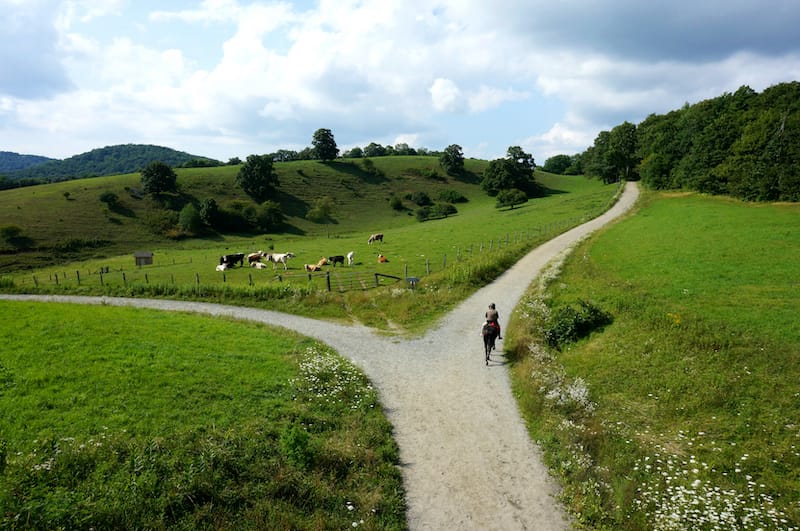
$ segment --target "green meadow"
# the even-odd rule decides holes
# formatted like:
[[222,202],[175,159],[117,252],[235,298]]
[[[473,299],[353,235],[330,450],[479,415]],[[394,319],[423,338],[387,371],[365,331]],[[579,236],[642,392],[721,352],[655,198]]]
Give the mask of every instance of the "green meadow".
[[[537,180],[545,186],[548,194],[512,209],[495,209],[495,200],[478,191],[478,185],[451,180],[448,184],[408,175],[411,158],[394,170],[386,168],[393,191],[423,189],[434,195],[436,187],[458,187],[470,200],[458,204],[459,213],[447,218],[420,223],[408,212],[394,212],[385,200],[371,208],[349,201],[344,194],[338,204],[351,215],[350,221],[308,229],[304,234],[287,233],[176,241],[149,248],[154,254],[153,265],[137,267],[131,253],[57,262],[41,267],[16,269],[2,276],[0,290],[15,292],[161,297],[204,300],[256,306],[331,319],[357,320],[379,328],[400,327],[417,331],[477,288],[491,280],[532,247],[602,212],[611,202],[618,187],[580,177],[537,174]],[[214,271],[222,254],[255,251],[293,252],[297,257],[288,261],[289,271],[269,264],[265,270],[237,267],[224,272]],[[303,269],[304,263],[317,263],[321,258],[350,252],[355,251],[354,267],[326,267],[326,272],[309,275]],[[179,175],[179,182],[191,182],[194,189],[211,190],[213,185],[195,180],[189,169]],[[373,190],[390,184],[382,182],[368,186],[373,204],[386,193]],[[368,235],[381,230],[385,235],[384,242],[367,245]],[[395,305],[380,304],[386,289],[395,291]],[[318,180],[333,188],[341,177],[318,175]],[[408,292],[407,276],[421,279],[413,295]],[[298,194],[302,187],[295,183],[285,186]],[[390,261],[378,264],[377,254],[383,253]],[[327,273],[331,273],[331,291],[327,291]],[[288,172],[282,183],[299,174]],[[64,199],[55,193],[53,200],[59,204]],[[375,292],[376,278],[382,289]],[[420,305],[430,314],[421,315]],[[307,175],[312,170],[297,168]],[[379,221],[371,221],[373,216],[382,216]]]
[[[596,529],[795,529],[800,526],[800,347],[798,283],[800,276],[800,207],[795,204],[750,204],[720,197],[645,192],[636,213],[579,245],[562,265],[552,268],[525,298],[514,315],[514,348],[519,359],[513,368],[513,380],[533,438],[542,444],[550,466],[565,484],[564,497],[585,526]],[[560,308],[581,306],[583,302],[610,314],[613,322],[595,329],[589,336],[557,348],[545,348],[542,339]]]
[[300,336],[261,325],[217,318],[134,309],[40,303],[2,302],[0,316],[4,323],[0,361],[0,504],[1,529],[346,529],[403,529],[405,512],[397,449],[375,393],[362,373],[325,347]]
[[[390,427],[364,375],[322,346],[302,337],[258,325],[204,317],[120,308],[2,302],[0,317],[15,326],[4,328],[0,360],[2,489],[3,528],[86,528],[405,529],[404,496]],[[404,161],[402,174],[372,184],[391,188],[358,202],[376,190],[350,191],[356,202],[341,197],[342,222],[315,226],[297,216],[288,218],[293,231],[266,235],[232,235],[164,241],[147,234],[137,222],[148,217],[148,206],[123,202],[123,216],[92,204],[101,190],[136,186],[130,175],[11,191],[0,204],[0,222],[35,207],[39,214],[22,229],[33,241],[45,241],[51,230],[61,238],[81,242],[104,241],[102,248],[79,248],[47,263],[36,252],[7,255],[0,287],[5,292],[120,295],[204,300],[269,308],[329,319],[358,320],[370,326],[417,334],[470,293],[496,277],[533,246],[607,208],[618,188],[580,177],[537,175],[549,194],[511,210],[499,210],[473,183],[420,180]],[[298,271],[302,264],[355,249],[356,262],[350,274],[418,275],[422,281],[412,291],[404,280],[328,292],[318,280]],[[394,212],[387,205],[390,194],[439,187],[459,187],[470,200],[448,219],[418,223],[409,210]],[[298,255],[288,271],[239,268],[223,273],[213,271],[221,254],[257,250],[293,251]],[[231,192],[230,184],[199,169],[178,172],[185,193]],[[137,268],[129,249],[144,248],[154,251],[155,264]],[[319,166],[310,162],[283,176],[285,180],[305,178]],[[367,246],[366,237],[379,229],[387,235],[383,243]],[[333,189],[341,184],[324,180],[332,175],[349,182],[337,172],[315,175]],[[374,257],[380,252],[390,257],[380,270]],[[21,201],[34,196],[47,198],[41,203]]]

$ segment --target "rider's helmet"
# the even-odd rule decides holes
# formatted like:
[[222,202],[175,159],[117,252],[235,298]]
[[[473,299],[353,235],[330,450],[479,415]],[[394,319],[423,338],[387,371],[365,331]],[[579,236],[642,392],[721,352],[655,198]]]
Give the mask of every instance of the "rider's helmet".
[[489,306],[490,309],[495,309],[495,305],[494,303],[490,303]]

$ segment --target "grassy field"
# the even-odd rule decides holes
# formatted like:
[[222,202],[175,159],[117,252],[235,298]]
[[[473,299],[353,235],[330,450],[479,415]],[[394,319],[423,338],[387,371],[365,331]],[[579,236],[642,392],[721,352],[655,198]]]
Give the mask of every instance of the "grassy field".
[[297,335],[255,324],[207,317],[123,308],[6,302],[0,303],[0,318],[5,322],[0,366],[0,529],[351,529],[404,529],[405,509],[397,453],[389,425],[365,376],[330,350]]
[[[534,438],[544,446],[549,464],[565,481],[565,498],[587,526],[598,529],[797,529],[800,525],[800,344],[798,281],[800,277],[800,208],[796,205],[753,205],[723,198],[646,193],[636,214],[582,243],[559,269],[553,269],[519,306],[509,332],[519,359],[513,369],[513,381]],[[614,322],[594,330],[590,337],[547,350],[540,338],[553,328],[560,309],[581,307],[581,301],[611,315]]]
[[[537,176],[550,193],[511,210],[496,210],[494,199],[477,192],[477,184],[463,185],[470,202],[459,204],[459,213],[449,218],[419,223],[412,216],[395,214],[389,207],[379,211],[383,221],[370,222],[366,216],[360,222],[370,230],[312,235],[275,234],[219,240],[187,240],[151,249],[154,253],[154,265],[137,268],[130,253],[32,269],[20,269],[4,275],[0,290],[45,293],[72,293],[189,298],[270,307],[280,298],[282,310],[318,317],[354,319],[383,328],[393,325],[413,329],[443,313],[472,290],[490,280],[531,247],[605,210],[617,188],[584,178],[542,174]],[[298,256],[289,262],[290,270],[237,268],[221,273],[214,270],[222,253],[259,251],[293,252]],[[347,253],[355,250],[355,266],[342,273],[343,268],[325,268],[332,273],[332,291],[327,293],[325,273],[310,277],[301,270],[304,263],[316,263],[321,257]],[[401,278],[400,282],[387,278],[398,299],[391,307],[378,303],[385,297],[364,292],[375,284],[375,272]],[[383,243],[367,245],[367,235],[380,229],[386,234]],[[412,297],[404,279],[410,275],[422,279]],[[377,264],[378,252],[388,257],[389,263]],[[360,207],[365,216],[375,215],[375,209]],[[432,314],[420,316],[419,307],[429,308]]]

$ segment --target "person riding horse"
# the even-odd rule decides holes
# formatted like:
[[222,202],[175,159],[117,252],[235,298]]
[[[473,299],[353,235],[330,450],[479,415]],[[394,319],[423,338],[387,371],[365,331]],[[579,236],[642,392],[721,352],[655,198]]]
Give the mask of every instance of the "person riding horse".
[[486,321],[492,326],[496,327],[498,339],[502,339],[501,332],[501,328],[499,322],[499,314],[496,308],[494,303],[490,303],[487,310],[485,314]]

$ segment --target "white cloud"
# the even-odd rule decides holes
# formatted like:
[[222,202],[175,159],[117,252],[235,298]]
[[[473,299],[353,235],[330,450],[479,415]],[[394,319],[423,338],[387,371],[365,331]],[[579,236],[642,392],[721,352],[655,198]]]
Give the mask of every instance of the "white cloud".
[[461,92],[457,85],[452,80],[441,78],[437,78],[430,87],[429,90],[431,97],[431,102],[435,110],[441,112],[452,112],[460,110],[463,106],[463,102]]

